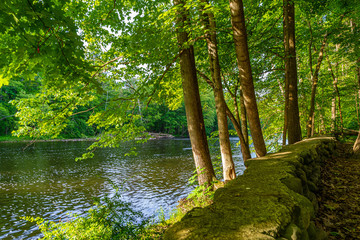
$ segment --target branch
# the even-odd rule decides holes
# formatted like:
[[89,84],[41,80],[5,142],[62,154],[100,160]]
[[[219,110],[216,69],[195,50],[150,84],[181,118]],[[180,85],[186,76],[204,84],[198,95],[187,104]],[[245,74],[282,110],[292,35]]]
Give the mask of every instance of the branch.
[[214,88],[214,84],[211,79],[206,76],[206,74],[197,69],[196,68],[197,73],[212,87],[213,90]]
[[[179,54],[177,54],[175,58],[168,64],[165,70],[159,79],[156,81],[155,86],[159,84],[164,77],[165,75],[170,69],[173,64],[177,59],[183,52],[183,50],[181,50]],[[151,101],[153,96],[155,93],[157,89],[158,88],[154,88],[153,92],[150,94],[150,98],[147,104],[147,106],[149,105]]]
[[14,117],[16,115],[9,115],[11,116],[6,116],[0,119],[0,121],[1,121],[7,118]]
[[116,0],[114,0],[113,7],[108,13],[106,17],[103,19],[101,19],[101,22],[107,20],[107,19],[111,13],[116,7]]
[[115,58],[111,60],[110,60],[102,65],[98,66],[94,66],[97,68],[100,68],[90,77],[93,78],[99,74],[101,69],[108,65],[109,64],[118,60],[124,57],[122,56],[120,56]]
[[262,75],[269,72],[276,71],[285,71],[285,69],[279,68],[274,68],[276,69],[272,69],[259,73],[254,75]]

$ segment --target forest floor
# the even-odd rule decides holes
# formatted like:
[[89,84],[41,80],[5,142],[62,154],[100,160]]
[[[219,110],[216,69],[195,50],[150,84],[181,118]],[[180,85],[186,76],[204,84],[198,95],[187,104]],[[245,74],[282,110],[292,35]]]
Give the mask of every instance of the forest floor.
[[327,160],[322,170],[322,181],[320,185],[320,190],[318,195],[319,209],[316,220],[316,224],[329,234],[329,239],[360,239],[360,155],[352,154],[352,144],[339,144],[337,145],[338,154]]

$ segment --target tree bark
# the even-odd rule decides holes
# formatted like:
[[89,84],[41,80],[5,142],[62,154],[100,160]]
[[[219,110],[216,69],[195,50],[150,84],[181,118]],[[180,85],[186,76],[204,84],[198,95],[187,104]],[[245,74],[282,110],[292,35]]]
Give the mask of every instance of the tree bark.
[[241,121],[241,127],[244,138],[245,143],[247,146],[248,149],[249,147],[249,138],[248,134],[247,119],[246,109],[245,106],[243,92],[241,87],[240,89],[240,115],[241,113],[239,124]]
[[[338,99],[338,104],[340,119],[340,131],[343,132],[343,127],[344,129],[343,122],[343,118],[341,108],[341,100],[339,91],[338,86],[338,78],[339,77],[335,76],[334,71],[331,64],[329,57],[327,55],[327,58],[329,66],[329,70],[333,79],[333,92],[332,111],[332,119],[334,127],[333,131],[336,131],[336,96]],[[333,118],[334,116],[334,120]]]
[[188,130],[191,142],[192,151],[198,176],[199,185],[210,184],[216,178],[210,156],[207,140],[204,121],[202,111],[198,83],[197,79],[193,46],[188,46],[189,36],[185,29],[188,27],[188,13],[184,6],[184,0],[173,0],[173,4],[179,7],[177,13],[176,24],[177,40],[180,46],[180,67],[181,73],[185,107],[188,126]]
[[301,140],[301,131],[299,115],[298,98],[298,91],[297,84],[298,86],[297,71],[296,55],[295,38],[295,12],[294,1],[284,0],[283,3],[283,9],[284,19],[283,23],[284,27],[284,38],[285,60],[285,95],[286,99],[285,104],[285,112],[284,116],[285,122],[284,127],[285,137],[286,139],[286,128],[288,132],[288,143],[292,144]]
[[231,112],[229,108],[227,107],[226,111],[227,115],[232,122],[237,133],[239,137],[240,141],[241,149],[244,162],[252,157],[250,151],[249,146],[250,145],[246,144],[242,130],[239,121],[238,123],[234,116]]
[[[360,58],[358,58],[357,61],[357,66],[358,64],[357,69],[358,85],[358,91],[359,107],[359,111],[360,109]],[[359,123],[360,125],[360,120]]]
[[[248,159],[252,158],[251,157],[249,146],[245,141],[243,132],[242,131],[242,126],[236,117],[235,117],[226,104],[226,113],[228,117],[231,121],[232,122],[235,129],[240,140],[241,149],[244,162]],[[214,89],[214,83],[203,73],[199,71],[197,71],[202,78]]]
[[[223,174],[224,182],[230,181],[236,177],[234,162],[233,162],[230,142],[229,135],[227,118],[226,111],[226,103],[224,98],[223,89],[221,78],[221,71],[219,62],[217,42],[216,31],[216,25],[213,13],[209,10],[203,14],[205,29],[205,37],[206,39],[212,80],[214,84],[214,88],[213,89],[217,116],[218,122],[219,138],[221,155],[223,170]],[[204,7],[208,4],[208,0],[200,0],[205,5]],[[202,11],[206,11],[203,8]]]
[[[360,151],[360,131],[359,129],[359,133],[357,138],[354,144],[353,149],[354,153],[359,153]],[[357,69],[358,85],[358,89],[359,99],[360,97],[360,58],[358,58],[357,61]]]
[[334,95],[332,99],[331,110],[331,130],[332,132],[336,132],[337,131],[336,118],[336,98]]
[[266,148],[262,132],[258,111],[252,75],[252,71],[250,61],[248,49],[246,28],[244,15],[243,4],[242,0],[229,0],[230,6],[232,27],[236,53],[240,77],[244,98],[245,107],[249,122],[250,130],[254,144],[256,154],[258,157],[266,155]]
[[312,76],[312,80],[311,97],[309,115],[307,123],[307,136],[308,138],[312,136],[313,136],[313,128],[314,122],[313,117],[314,119],[315,101],[316,91],[318,80],[319,71],[320,69],[323,58],[325,48],[327,40],[328,34],[326,33],[322,42],[321,48],[320,49],[316,67],[313,75]]
[[360,151],[360,130],[359,133],[353,147],[353,152],[355,153],[359,153]]

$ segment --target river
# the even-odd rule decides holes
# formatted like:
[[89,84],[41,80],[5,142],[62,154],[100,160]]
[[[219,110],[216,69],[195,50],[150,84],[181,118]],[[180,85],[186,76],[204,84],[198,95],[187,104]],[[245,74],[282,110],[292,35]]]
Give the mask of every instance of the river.
[[[41,235],[36,226],[19,218],[23,216],[41,217],[47,220],[62,221],[69,218],[68,213],[82,214],[93,206],[94,197],[101,197],[114,191],[110,181],[121,186],[124,190],[121,194],[124,201],[131,203],[132,208],[142,212],[145,217],[155,216],[162,208],[167,216],[176,205],[178,200],[186,196],[194,188],[188,185],[188,180],[192,175],[194,167],[189,139],[168,139],[164,140],[151,140],[143,144],[125,143],[117,148],[103,149],[97,150],[93,159],[75,162],[74,159],[82,154],[92,142],[38,142],[23,150],[27,143],[0,143],[0,239],[38,239]],[[233,153],[237,168],[237,173],[241,174],[244,168],[241,158],[240,147],[236,147],[237,139],[232,139]],[[123,156],[135,145],[137,149],[137,156]]]

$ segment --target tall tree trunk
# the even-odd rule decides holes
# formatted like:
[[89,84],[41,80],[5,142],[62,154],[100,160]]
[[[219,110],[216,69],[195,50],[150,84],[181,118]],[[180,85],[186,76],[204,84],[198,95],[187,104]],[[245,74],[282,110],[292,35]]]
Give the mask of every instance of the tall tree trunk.
[[198,83],[197,79],[193,46],[188,45],[189,36],[185,29],[188,27],[188,11],[184,8],[185,0],[173,0],[174,5],[178,7],[176,22],[177,40],[180,46],[180,65],[184,98],[185,108],[187,120],[189,136],[191,141],[192,151],[198,175],[198,180],[200,185],[209,184],[215,179],[215,175],[209,151],[206,134],[200,99]]
[[[329,57],[327,55],[327,59],[329,66],[329,70],[333,79],[333,96],[334,94],[333,102],[335,102],[335,107],[333,105],[332,108],[332,115],[334,110],[334,112],[335,113],[334,120],[336,120],[336,100],[336,96],[338,99],[338,104],[340,119],[340,127],[341,135],[343,132],[343,118],[341,108],[341,100],[339,91],[338,86],[338,78],[339,77],[335,76],[334,71],[331,64]],[[333,107],[335,108],[335,109],[333,109]],[[334,130],[336,131],[335,128]],[[333,115],[332,116],[333,118]],[[334,123],[335,125],[335,122]]]
[[325,48],[327,40],[328,34],[326,33],[322,42],[321,48],[320,49],[316,67],[313,75],[312,76],[312,80],[311,97],[309,115],[307,123],[307,136],[308,138],[312,136],[313,134],[313,126],[314,122],[313,117],[314,119],[315,101],[316,91],[318,80],[319,71],[320,69],[323,58]]
[[[357,61],[357,69],[358,85],[358,94],[359,104],[358,108],[359,106],[359,112],[360,110],[360,58],[358,58]],[[360,125],[360,120],[359,123]]]
[[237,133],[239,137],[240,141],[241,149],[244,162],[252,157],[250,151],[249,146],[250,145],[246,144],[240,123],[236,120],[234,116],[231,112],[229,108],[227,107],[226,111],[227,115],[232,122]]
[[331,130],[333,133],[337,131],[336,118],[336,98],[334,95],[332,99],[331,110]]
[[360,112],[359,105],[359,101],[360,99],[358,97],[358,93],[356,93],[355,96],[355,105],[357,117],[358,125],[360,128],[360,121],[359,110]]
[[[297,76],[296,50],[295,43],[295,12],[294,1],[285,0],[283,1],[284,27],[284,37],[285,59],[285,95],[286,99],[285,106],[285,126],[287,126],[288,136],[288,143],[292,144],[301,140],[301,131],[299,115],[298,99]],[[286,129],[284,126],[285,131],[286,133]]]
[[242,131],[244,138],[245,143],[247,146],[248,149],[249,147],[249,138],[248,133],[247,120],[247,116],[246,111],[244,98],[242,88],[240,88],[240,108],[241,110],[240,115],[241,113],[240,119]]
[[[357,138],[355,142],[353,147],[353,151],[356,153],[359,153],[360,151],[360,131],[359,129],[359,133]],[[358,58],[357,61],[357,69],[358,85],[358,89],[359,99],[360,97],[360,58]]]
[[285,88],[284,95],[285,99],[284,110],[284,122],[282,142],[283,142],[282,145],[286,145],[287,141],[288,124],[288,120],[289,104],[289,91],[288,80],[285,76]]
[[320,104],[317,103],[317,106],[319,114],[319,118],[320,124],[318,124],[318,132],[320,135],[324,133],[325,131],[325,126],[324,117],[322,113],[322,106],[321,108]]
[[[251,158],[251,156],[248,143],[246,144],[242,130],[242,125],[240,125],[240,123],[233,114],[228,107],[226,103],[226,113],[228,117],[231,121],[232,122],[235,129],[240,140],[241,149],[244,162],[245,161]],[[214,89],[214,84],[205,74],[200,71],[197,71],[202,78]]]
[[[216,31],[216,25],[213,13],[208,10],[207,12],[203,13],[205,29],[205,36],[207,43],[208,52],[210,67],[211,74],[214,85],[213,89],[217,116],[218,121],[219,137],[221,155],[223,170],[223,177],[225,182],[235,179],[236,176],[234,163],[232,157],[231,147],[230,143],[226,110],[226,103],[224,98],[223,89],[221,78],[220,66],[219,62],[217,42]],[[205,5],[204,8],[208,4],[207,0],[200,0]],[[205,11],[204,9],[201,10]]]
[[235,47],[238,65],[241,83],[242,88],[243,92],[246,111],[248,118],[251,133],[257,157],[258,156],[264,156],[266,153],[266,148],[262,132],[258,111],[253,81],[249,55],[248,49],[247,38],[244,14],[243,5],[242,0],[229,0],[230,4],[231,18]]
[[[244,142],[243,144],[240,142],[242,146],[244,143],[244,148],[245,146],[248,152],[249,150],[249,155],[245,157],[243,152],[243,157],[244,161],[245,161],[250,158],[249,143],[248,136],[247,121],[246,112],[243,98],[241,89],[241,87],[239,91],[240,95],[240,111],[239,111],[237,98],[237,94],[232,95],[233,99],[235,115],[235,118],[233,122],[230,117],[228,113],[229,118],[232,122],[238,135],[239,135],[239,130],[235,127],[240,127],[242,137],[239,136],[240,140],[242,138]],[[237,91],[236,89],[235,92]]]

